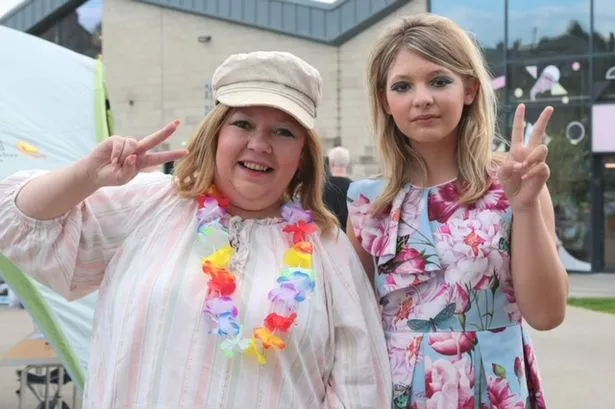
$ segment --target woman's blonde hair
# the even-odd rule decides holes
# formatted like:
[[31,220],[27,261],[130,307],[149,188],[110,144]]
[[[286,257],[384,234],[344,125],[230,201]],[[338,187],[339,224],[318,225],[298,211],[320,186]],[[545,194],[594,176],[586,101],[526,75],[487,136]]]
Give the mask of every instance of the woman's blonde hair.
[[[174,171],[177,181],[180,195],[189,198],[195,198],[210,188],[214,182],[215,160],[219,133],[227,117],[231,111],[230,107],[218,103],[205,119],[196,133],[191,139],[187,148],[189,153],[178,164]],[[298,197],[306,210],[311,210],[314,220],[324,234],[330,234],[338,224],[335,217],[325,206],[323,199],[324,179],[324,156],[320,139],[315,132],[308,130],[300,167],[297,173],[297,177],[293,178],[286,191],[288,198]]]
[[425,59],[448,69],[469,82],[473,80],[478,84],[478,90],[472,105],[465,106],[458,128],[457,158],[458,168],[458,184],[461,189],[461,202],[465,204],[473,203],[483,195],[489,186],[494,167],[492,155],[492,141],[495,135],[497,102],[480,48],[469,35],[450,19],[436,15],[426,13],[404,18],[392,25],[378,41],[371,54],[368,67],[369,94],[372,121],[378,145],[384,164],[384,172],[388,182],[384,192],[374,204],[375,214],[383,212],[392,202],[397,193],[408,183],[411,165],[421,168],[422,178],[426,178],[427,170],[424,161],[412,147],[407,137],[397,127],[392,116],[385,111],[382,100],[386,87],[388,71],[400,51],[404,48],[416,53]]

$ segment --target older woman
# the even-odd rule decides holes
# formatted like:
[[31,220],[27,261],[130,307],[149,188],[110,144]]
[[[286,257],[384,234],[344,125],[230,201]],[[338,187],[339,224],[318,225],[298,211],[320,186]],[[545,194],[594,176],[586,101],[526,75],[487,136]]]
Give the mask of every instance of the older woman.
[[[23,172],[8,178],[0,186],[0,250],[28,273],[71,300],[100,289],[85,401],[87,409],[172,408],[390,408],[390,370],[376,302],[356,254],[322,203],[323,163],[320,143],[313,129],[322,85],[318,71],[294,55],[281,52],[257,52],[230,56],[213,74],[213,89],[218,103],[193,138],[187,151],[151,152],[152,148],[167,139],[179,125],[176,121],[139,141],[117,135],[100,144],[91,154],[70,167],[52,172]],[[143,168],[182,158],[173,177],[159,173],[138,173]]]

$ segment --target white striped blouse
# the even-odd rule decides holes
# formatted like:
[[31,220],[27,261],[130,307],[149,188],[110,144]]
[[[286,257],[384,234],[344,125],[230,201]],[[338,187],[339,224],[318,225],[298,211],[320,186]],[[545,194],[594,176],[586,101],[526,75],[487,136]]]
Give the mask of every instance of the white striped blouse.
[[[298,324],[290,333],[285,351],[267,351],[267,365],[261,367],[253,357],[240,356],[230,359],[219,349],[218,337],[210,335],[202,312],[206,291],[206,278],[201,272],[195,232],[197,204],[176,194],[171,177],[161,173],[141,174],[125,187],[102,188],[64,216],[48,221],[33,220],[19,211],[14,202],[20,187],[40,172],[26,171],[9,177],[0,184],[0,251],[27,273],[69,299],[79,298],[95,290],[100,290],[94,327],[84,403],[86,409],[202,409],[390,408],[391,384],[388,358],[376,300],[359,261],[344,233],[334,238],[315,237],[314,264],[317,286],[306,302],[300,304]],[[235,272],[239,278],[238,296],[243,324],[247,329],[258,326],[268,311],[267,293],[274,286],[289,240],[278,219],[241,221],[236,232],[239,239],[238,257],[243,257],[242,268]]]

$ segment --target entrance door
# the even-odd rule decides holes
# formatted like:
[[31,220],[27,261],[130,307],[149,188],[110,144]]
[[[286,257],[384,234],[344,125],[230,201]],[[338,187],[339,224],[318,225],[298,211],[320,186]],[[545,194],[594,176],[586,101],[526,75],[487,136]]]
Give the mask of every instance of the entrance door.
[[604,192],[604,269],[608,271],[615,271],[615,156],[611,157],[607,157],[603,158]]

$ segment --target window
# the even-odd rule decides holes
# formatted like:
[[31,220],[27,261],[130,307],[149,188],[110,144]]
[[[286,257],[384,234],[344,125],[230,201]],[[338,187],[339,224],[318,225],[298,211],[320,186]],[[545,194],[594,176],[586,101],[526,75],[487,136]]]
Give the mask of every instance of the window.
[[102,12],[103,0],[89,0],[62,18],[41,34],[40,37],[74,51],[88,56],[94,58],[98,58],[102,50]]
[[[540,56],[551,56],[575,53],[587,53],[589,43],[590,2],[586,0],[509,0],[508,5],[508,51],[511,59],[524,58]],[[603,0],[611,2],[613,0]]]
[[566,104],[589,100],[590,89],[589,84],[589,69],[588,60],[580,59],[562,60],[552,62],[544,61],[537,63],[518,63],[509,65],[508,86],[509,92],[508,99],[510,103],[516,104],[542,101],[551,104]]
[[615,55],[611,55],[609,56],[602,56],[594,58],[593,77],[593,89],[592,96],[594,101],[615,101]]
[[495,65],[503,59],[504,55],[504,19],[505,15],[504,11],[504,0],[466,0],[462,1],[454,0],[431,0],[431,12],[450,18],[464,29],[473,34],[480,44],[490,65]]
[[[555,109],[547,130],[547,141],[549,149],[548,163],[551,170],[551,174],[548,184],[555,208],[557,233],[565,249],[574,257],[583,261],[589,261],[590,223],[589,188],[591,176],[591,138],[589,126],[590,122],[590,110],[586,107],[563,106]],[[530,132],[533,125],[544,108],[544,104],[527,105],[526,114],[526,119]],[[512,127],[512,114],[507,122],[509,135]]]
[[612,0],[594,0],[594,51],[597,52],[615,52],[615,16],[613,2]]

